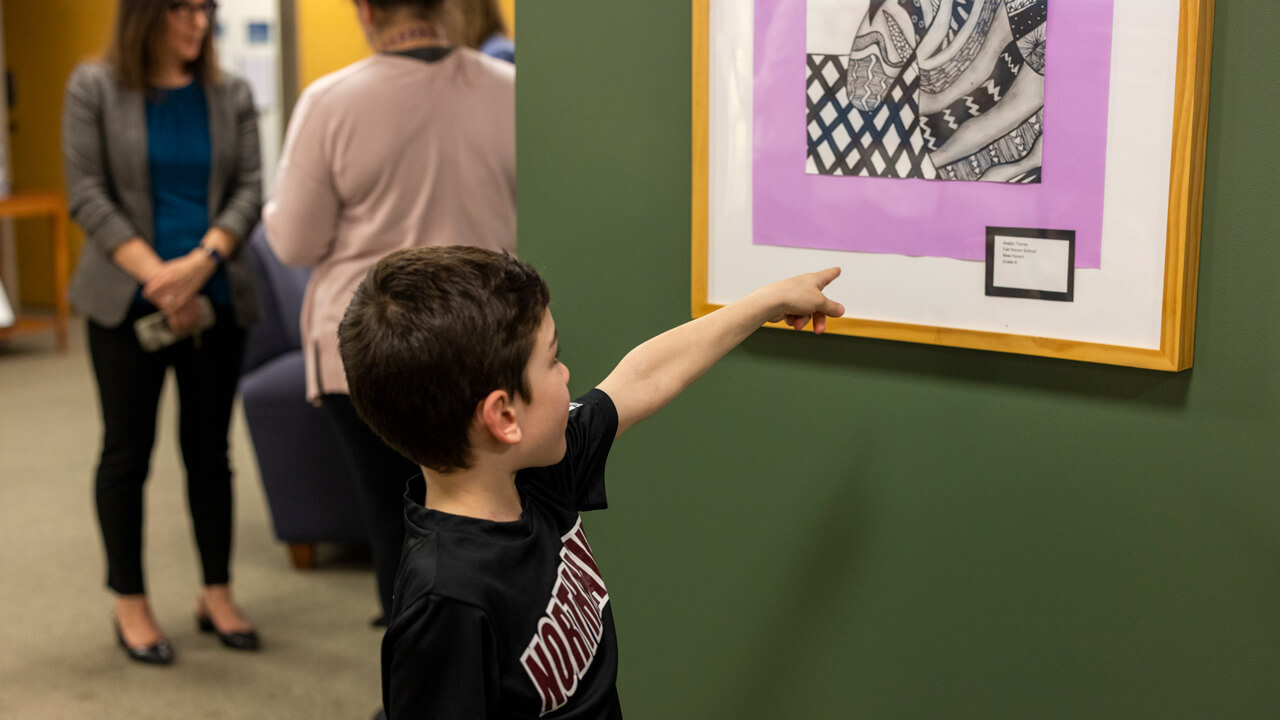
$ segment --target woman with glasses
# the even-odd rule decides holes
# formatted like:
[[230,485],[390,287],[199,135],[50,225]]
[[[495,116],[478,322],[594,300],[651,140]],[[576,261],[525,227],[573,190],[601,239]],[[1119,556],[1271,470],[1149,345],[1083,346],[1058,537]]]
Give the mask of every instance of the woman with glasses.
[[404,484],[420,469],[386,445],[360,420],[352,406],[338,346],[337,328],[360,280],[381,257],[400,248],[431,245],[468,245],[514,253],[516,249],[515,77],[512,65],[450,43],[442,27],[445,0],[355,0],[358,18],[374,55],[315,81],[303,92],[290,121],[273,195],[263,214],[269,242],[285,263],[315,267],[306,290],[301,321],[309,400],[326,408],[339,430],[354,478],[358,481],[369,531],[384,621],[392,611],[392,592],[404,535]]
[[[158,401],[168,368],[173,367],[179,394],[179,440],[186,472],[189,507],[204,580],[194,608],[200,630],[216,634],[226,646],[241,650],[258,649],[258,635],[232,600],[229,569],[232,534],[232,492],[227,435],[247,327],[257,316],[252,269],[240,246],[259,216],[261,200],[259,142],[255,108],[247,83],[219,72],[210,33],[216,6],[211,0],[120,0],[114,36],[104,62],[77,67],[69,82],[64,106],[63,144],[70,212],[87,236],[68,296],[88,320],[88,343],[105,427],[95,481],[96,506],[106,552],[107,584],[116,596],[113,620],[118,642],[133,661],[169,665],[174,654],[148,603],[142,563],[143,489],[155,436]],[[160,313],[167,331],[158,348],[144,349],[136,321]]]

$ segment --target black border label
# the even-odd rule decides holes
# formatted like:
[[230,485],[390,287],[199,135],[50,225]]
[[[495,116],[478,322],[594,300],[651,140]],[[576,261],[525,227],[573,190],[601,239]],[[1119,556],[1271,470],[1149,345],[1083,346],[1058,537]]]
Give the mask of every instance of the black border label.
[[[986,296],[992,296],[1070,302],[1074,300],[1074,289],[1076,237],[1076,231],[1029,228],[989,227],[986,230]],[[1069,243],[1067,275],[1067,292],[1058,292],[994,286],[995,239],[997,235],[1008,237],[1018,237],[1064,241]]]

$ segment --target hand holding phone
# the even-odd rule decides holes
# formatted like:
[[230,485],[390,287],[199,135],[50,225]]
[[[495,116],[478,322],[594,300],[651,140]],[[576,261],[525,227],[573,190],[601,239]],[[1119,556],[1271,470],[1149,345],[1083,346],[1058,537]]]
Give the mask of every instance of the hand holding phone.
[[169,346],[195,333],[199,333],[213,326],[217,320],[212,306],[207,297],[200,295],[176,311],[174,324],[163,312],[153,313],[138,319],[133,326],[141,347],[148,352],[152,352]]

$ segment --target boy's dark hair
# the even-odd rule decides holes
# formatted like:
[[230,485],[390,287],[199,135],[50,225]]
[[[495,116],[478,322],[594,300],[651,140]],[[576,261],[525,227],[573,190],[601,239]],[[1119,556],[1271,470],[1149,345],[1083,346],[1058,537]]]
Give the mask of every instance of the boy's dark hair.
[[360,416],[388,445],[418,464],[442,473],[467,468],[470,460],[469,425],[478,404],[493,390],[505,390],[527,401],[531,399],[525,371],[550,296],[548,286],[533,268],[505,254],[472,247],[419,247],[393,252],[374,266],[358,287],[339,327],[339,345],[353,404]]

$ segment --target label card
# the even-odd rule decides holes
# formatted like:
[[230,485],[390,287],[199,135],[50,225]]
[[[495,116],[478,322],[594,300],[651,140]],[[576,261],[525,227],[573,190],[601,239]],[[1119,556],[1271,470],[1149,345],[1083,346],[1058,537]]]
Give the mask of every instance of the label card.
[[1074,284],[1075,232],[1047,229],[988,227],[986,249],[986,295],[1073,302]]

